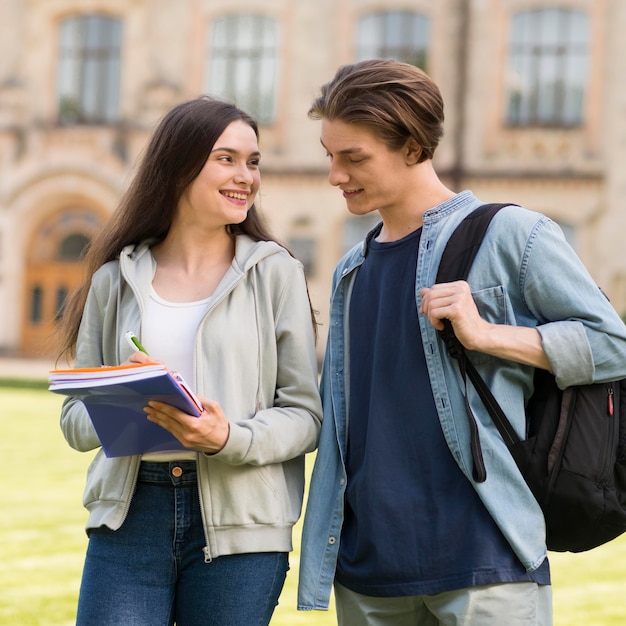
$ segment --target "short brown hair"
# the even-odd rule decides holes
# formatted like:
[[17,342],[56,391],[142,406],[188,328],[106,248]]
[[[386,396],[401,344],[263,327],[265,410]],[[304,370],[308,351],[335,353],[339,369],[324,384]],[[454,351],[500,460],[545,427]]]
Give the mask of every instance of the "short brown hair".
[[431,159],[443,135],[444,108],[441,93],[436,85],[424,71],[410,64],[388,59],[373,59],[340,67],[332,80],[321,87],[321,95],[315,99],[308,113],[310,118],[336,120],[368,127],[391,149],[398,150],[412,137],[422,149],[420,161]]

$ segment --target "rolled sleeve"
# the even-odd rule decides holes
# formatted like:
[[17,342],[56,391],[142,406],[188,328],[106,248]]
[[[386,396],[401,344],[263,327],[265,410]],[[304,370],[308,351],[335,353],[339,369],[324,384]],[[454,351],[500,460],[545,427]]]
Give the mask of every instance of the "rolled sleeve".
[[537,327],[542,339],[544,350],[549,361],[558,386],[563,389],[569,386],[587,384],[592,383],[594,379],[595,369],[592,349],[583,324],[577,321],[564,321],[560,322],[553,322]]

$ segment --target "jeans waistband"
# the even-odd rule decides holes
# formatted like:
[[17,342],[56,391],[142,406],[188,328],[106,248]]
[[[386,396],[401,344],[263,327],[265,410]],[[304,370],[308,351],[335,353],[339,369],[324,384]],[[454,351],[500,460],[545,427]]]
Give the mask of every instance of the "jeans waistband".
[[197,483],[197,468],[196,461],[191,461],[176,461],[162,462],[142,461],[140,465],[138,480],[139,482],[167,486],[179,487],[192,486]]

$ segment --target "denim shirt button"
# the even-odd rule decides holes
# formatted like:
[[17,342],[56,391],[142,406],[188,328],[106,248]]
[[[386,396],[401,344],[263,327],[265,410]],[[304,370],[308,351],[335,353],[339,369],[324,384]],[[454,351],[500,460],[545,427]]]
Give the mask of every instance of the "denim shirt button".
[[328,542],[330,545],[334,545],[336,541],[335,537],[330,537],[328,541]]

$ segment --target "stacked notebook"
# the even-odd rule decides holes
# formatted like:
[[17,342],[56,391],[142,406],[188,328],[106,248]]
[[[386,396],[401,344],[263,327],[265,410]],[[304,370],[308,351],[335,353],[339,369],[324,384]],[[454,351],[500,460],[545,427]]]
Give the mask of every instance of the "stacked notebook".
[[107,457],[115,457],[170,450],[186,449],[173,435],[160,426],[149,421],[143,410],[149,400],[156,400],[172,405],[193,416],[199,416],[202,411],[201,403],[181,376],[169,370],[164,364],[156,363],[136,364],[93,368],[59,369],[49,372],[49,391],[78,398],[84,403]]

